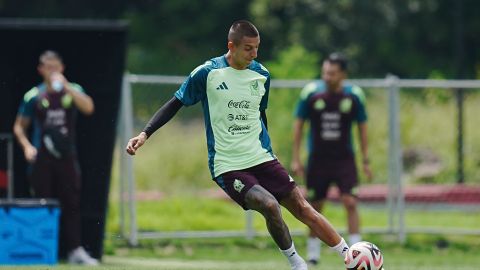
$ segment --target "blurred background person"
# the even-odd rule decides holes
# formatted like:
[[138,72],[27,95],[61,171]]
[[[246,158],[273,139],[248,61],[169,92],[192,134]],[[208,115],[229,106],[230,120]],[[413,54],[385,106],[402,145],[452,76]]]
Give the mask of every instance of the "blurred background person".
[[[341,200],[347,212],[349,239],[349,246],[361,240],[359,225],[359,216],[357,208],[357,198],[355,194],[358,180],[352,141],[352,126],[353,122],[358,122],[359,137],[362,159],[363,171],[369,180],[373,177],[369,165],[367,137],[367,116],[365,106],[365,97],[363,92],[358,86],[348,85],[343,82],[347,75],[347,60],[341,53],[332,53],[322,64],[322,80],[316,81],[306,85],[302,91],[295,113],[296,119],[294,123],[294,144],[291,168],[296,175],[304,176],[304,169],[300,156],[300,148],[303,135],[303,128],[305,121],[310,121],[310,127],[308,149],[308,162],[306,174],[307,196],[314,208],[322,212],[330,184],[335,183],[340,192]],[[317,264],[319,260],[321,243],[310,231],[307,243],[307,259],[312,264]]]
[[[61,209],[61,226],[65,241],[65,245],[68,253],[68,262],[74,264],[97,265],[98,261],[90,256],[81,245],[81,214],[80,210],[81,182],[80,168],[78,163],[75,145],[75,130],[77,110],[86,115],[91,115],[94,111],[94,104],[91,98],[86,94],[80,85],[69,82],[63,74],[65,67],[59,54],[49,50],[42,53],[39,58],[38,71],[43,79],[42,83],[34,87],[26,93],[18,111],[14,126],[14,133],[23,150],[25,158],[30,165],[28,169],[28,174],[34,197],[41,198],[54,198],[59,200]],[[30,126],[33,126],[32,135],[30,139],[26,136]]]

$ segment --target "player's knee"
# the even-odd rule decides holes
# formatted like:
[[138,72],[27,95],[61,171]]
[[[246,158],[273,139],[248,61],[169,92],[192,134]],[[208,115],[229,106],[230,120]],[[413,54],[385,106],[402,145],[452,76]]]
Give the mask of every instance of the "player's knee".
[[310,220],[314,220],[318,214],[319,212],[316,210],[310,205],[306,204],[307,205],[302,205],[300,208],[300,213],[304,218],[305,219]]
[[344,208],[345,207],[347,211],[356,211],[357,205],[356,199],[351,196],[348,196],[343,199]]
[[272,216],[276,216],[280,215],[280,206],[278,202],[275,198],[267,198],[261,202],[261,208],[264,215]]
[[314,218],[317,213],[317,212],[307,201],[301,200],[297,200],[295,206],[293,209],[295,217],[296,215],[301,221],[306,221]]

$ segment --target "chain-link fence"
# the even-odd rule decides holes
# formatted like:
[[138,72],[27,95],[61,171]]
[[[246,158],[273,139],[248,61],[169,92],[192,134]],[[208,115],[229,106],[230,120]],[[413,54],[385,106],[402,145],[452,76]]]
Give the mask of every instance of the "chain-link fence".
[[[363,220],[376,220],[363,226],[362,232],[389,233],[398,235],[400,241],[404,241],[406,234],[410,232],[480,234],[479,196],[480,174],[480,130],[476,128],[476,118],[480,96],[477,92],[467,90],[480,88],[480,81],[402,80],[391,75],[384,79],[362,79],[348,81],[363,88],[366,94],[369,119],[369,149],[374,177],[372,183],[362,184],[359,192]],[[247,211],[243,227],[212,231],[196,230],[174,230],[162,228],[143,227],[137,224],[137,200],[147,199],[157,200],[161,204],[164,196],[204,196],[218,190],[210,179],[206,160],[207,155],[201,106],[180,110],[179,115],[149,139],[148,148],[135,158],[135,166],[131,157],[119,154],[118,172],[114,173],[118,179],[120,227],[121,233],[134,245],[140,239],[174,237],[196,237],[253,236],[268,233],[253,229],[254,216]],[[119,138],[121,152],[128,139],[138,132],[158,108],[173,96],[174,92],[185,78],[177,76],[125,75],[122,95],[122,110],[120,114]],[[275,153],[287,168],[290,162],[293,115],[294,106],[301,90],[308,80],[272,80],[268,111],[269,131]],[[462,185],[456,185],[459,179],[466,183]],[[295,234],[305,230],[294,230]],[[467,221],[461,224],[455,220]],[[301,184],[303,179],[295,179]]]

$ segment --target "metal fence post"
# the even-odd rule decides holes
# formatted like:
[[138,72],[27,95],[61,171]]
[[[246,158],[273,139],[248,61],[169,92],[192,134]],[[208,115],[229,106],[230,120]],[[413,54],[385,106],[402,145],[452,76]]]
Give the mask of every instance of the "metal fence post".
[[255,236],[255,231],[253,225],[253,212],[252,210],[248,210],[247,212],[246,210],[246,229],[245,234],[246,232],[246,238],[250,240]]
[[464,169],[464,90],[459,88],[455,90],[456,103],[457,111],[457,183],[464,183],[465,178]]
[[129,75],[124,74],[122,81],[121,95],[120,110],[118,116],[117,127],[118,141],[119,151],[118,149],[119,161],[118,177],[119,183],[119,219],[120,235],[125,238],[127,237],[126,229],[126,225],[125,218],[126,220],[125,209],[125,200],[124,196],[125,192],[125,175],[127,175],[126,168],[126,157],[122,155],[122,147],[126,140],[124,123],[125,121],[124,117],[125,111],[124,113],[125,108],[124,107],[123,100],[125,97],[125,91],[126,83],[128,83],[127,76]]
[[389,193],[388,202],[390,211],[389,216],[389,225],[391,230],[396,232],[394,216],[397,215],[398,229],[397,227],[398,238],[401,243],[404,243],[405,237],[404,210],[405,212],[403,185],[402,177],[403,167],[401,146],[400,123],[399,92],[398,81],[398,77],[393,75],[387,75],[387,82],[389,94]]
[[[133,170],[133,161],[132,157],[128,156],[122,151],[124,147],[120,147],[121,151],[120,156],[124,155],[122,167],[124,170],[124,175],[127,179],[128,185],[127,193],[128,191],[128,204],[130,223],[129,221],[130,228],[129,226],[130,231],[128,239],[130,245],[135,246],[138,244],[138,238],[136,209],[135,182]],[[131,95],[131,87],[129,79],[129,74],[125,75],[123,80],[122,95],[122,106],[123,130],[122,134],[124,135],[123,142],[120,143],[126,143],[128,139],[132,137],[133,125],[133,113]]]
[[395,182],[396,171],[395,164],[396,148],[394,147],[396,139],[394,135],[397,128],[396,124],[394,120],[399,116],[395,115],[398,113],[395,109],[396,98],[394,89],[393,88],[393,75],[389,75],[385,78],[388,94],[388,114],[389,118],[388,125],[389,136],[388,151],[388,190],[387,197],[388,219],[388,231],[393,234],[396,230],[395,225],[395,199],[396,195]]

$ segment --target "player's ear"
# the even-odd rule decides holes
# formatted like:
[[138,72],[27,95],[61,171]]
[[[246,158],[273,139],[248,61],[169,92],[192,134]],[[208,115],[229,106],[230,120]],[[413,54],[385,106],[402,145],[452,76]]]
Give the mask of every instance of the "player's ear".
[[233,51],[235,47],[235,43],[234,45],[233,41],[228,41],[227,46],[230,51]]

